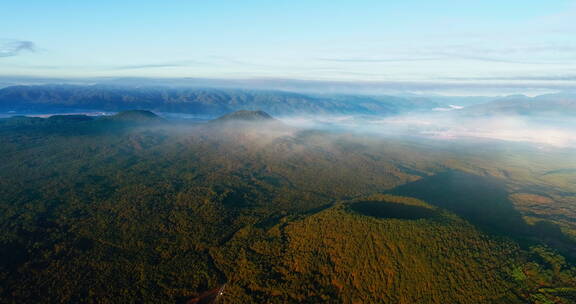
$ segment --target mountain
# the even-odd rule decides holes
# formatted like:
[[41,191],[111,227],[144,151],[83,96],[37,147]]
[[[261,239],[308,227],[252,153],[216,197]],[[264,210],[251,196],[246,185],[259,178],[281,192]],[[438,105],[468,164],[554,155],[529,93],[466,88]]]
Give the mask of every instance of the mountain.
[[218,118],[213,120],[213,122],[230,122],[234,121],[253,122],[260,122],[264,121],[265,122],[274,121],[275,119],[271,116],[265,112],[261,111],[255,111],[241,110],[228,114],[224,115]]
[[499,99],[489,102],[475,105],[465,108],[462,113],[481,116],[490,115],[522,115],[526,116],[537,115],[572,115],[576,114],[576,94],[566,93],[560,93],[556,94],[549,94],[533,97],[529,97],[522,95],[514,95]]
[[203,114],[216,116],[243,109],[250,110],[262,110],[273,115],[308,115],[331,114],[365,114],[388,115],[417,110],[428,110],[440,105],[434,101],[387,96],[337,95],[309,95],[279,91],[265,91],[230,89],[172,88],[168,87],[125,87],[105,85],[80,86],[68,85],[42,85],[40,86],[13,86],[0,89],[0,111],[31,112],[37,111],[55,112],[73,109],[88,109],[108,111],[117,111],[136,109],[165,112]]
[[[150,111],[144,110],[129,110],[127,111],[123,111],[111,116],[105,118],[118,121],[139,122],[157,122],[163,120],[159,116]],[[66,116],[65,114],[60,116]]]
[[54,113],[77,110],[122,111],[133,109],[145,110],[157,112],[184,113],[217,116],[240,110],[261,110],[276,116],[321,115],[376,115],[385,116],[416,112],[429,112],[435,109],[452,107],[451,105],[466,107],[457,113],[475,116],[498,115],[541,115],[576,114],[576,94],[572,93],[549,94],[533,97],[521,95],[513,95],[501,98],[479,97],[447,97],[411,95],[401,96],[379,96],[340,94],[305,94],[281,91],[267,91],[234,89],[130,86],[96,85],[87,86],[73,85],[38,85],[36,86],[12,86],[0,89],[0,112],[31,113],[35,112]]
[[210,121],[202,127],[207,133],[217,138],[224,139],[223,144],[232,143],[239,143],[248,144],[253,147],[258,146],[264,146],[283,139],[290,138],[297,130],[285,124],[263,111],[255,111],[242,110],[230,113]]
[[70,135],[108,133],[121,133],[125,130],[135,126],[151,126],[163,123],[170,123],[152,112],[143,110],[129,110],[120,112],[114,115],[106,116],[70,115],[53,115],[45,118],[39,117],[19,116],[15,116],[8,118],[0,119],[0,128],[5,128],[13,132],[24,132],[40,134],[47,136],[57,134],[66,134]]

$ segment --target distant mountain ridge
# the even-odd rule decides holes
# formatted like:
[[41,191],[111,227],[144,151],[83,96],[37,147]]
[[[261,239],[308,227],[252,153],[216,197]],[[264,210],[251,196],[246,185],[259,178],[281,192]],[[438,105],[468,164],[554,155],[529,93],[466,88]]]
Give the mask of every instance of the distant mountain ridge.
[[546,114],[576,114],[576,93],[549,94],[533,97],[521,95],[513,95],[500,98],[475,97],[391,96],[384,95],[380,96],[332,94],[317,95],[280,91],[204,88],[122,86],[100,85],[50,85],[12,86],[0,89],[0,112],[33,113],[55,113],[74,110],[124,111],[134,109],[151,111],[219,116],[239,110],[260,110],[275,116],[312,115],[376,115],[387,116],[415,112],[428,112],[453,105],[466,107],[458,113],[472,115],[523,115]]
[[249,122],[268,121],[274,121],[275,119],[267,113],[262,111],[256,111],[241,110],[224,115],[216,119],[212,120],[212,122],[218,122],[239,121]]
[[73,132],[91,130],[97,130],[94,128],[115,128],[123,126],[150,125],[167,122],[163,118],[149,111],[143,110],[126,110],[113,115],[105,116],[91,116],[79,114],[69,115],[54,115],[47,117],[13,116],[14,117],[0,119],[0,127],[27,127],[36,126],[49,131],[60,131]]
[[35,111],[53,111],[71,109],[92,109],[108,111],[121,111],[131,109],[149,110],[159,112],[189,113],[213,115],[221,115],[242,109],[251,110],[261,110],[274,115],[287,115],[354,114],[392,115],[415,110],[430,110],[440,105],[436,102],[424,99],[383,96],[339,95],[319,96],[280,91],[262,91],[234,89],[147,87],[125,87],[102,85],[85,86],[65,85],[40,85],[38,86],[13,86],[0,89],[0,111],[14,111],[18,112]]
[[494,115],[572,115],[576,114],[576,94],[568,93],[559,93],[555,94],[549,94],[533,97],[529,97],[522,95],[515,95],[509,96],[486,103],[475,105],[468,107],[463,110],[465,114],[489,116]]
[[127,111],[123,111],[111,116],[105,117],[105,118],[114,120],[119,121],[123,121],[144,122],[155,122],[163,120],[157,115],[152,112],[145,110],[129,110]]

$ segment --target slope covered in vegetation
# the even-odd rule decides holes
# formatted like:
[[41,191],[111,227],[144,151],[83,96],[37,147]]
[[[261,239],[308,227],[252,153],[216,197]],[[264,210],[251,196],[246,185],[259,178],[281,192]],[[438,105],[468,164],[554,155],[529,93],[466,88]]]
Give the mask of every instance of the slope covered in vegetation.
[[[524,303],[571,303],[575,294],[573,205],[574,187],[558,175],[575,166],[567,151],[557,151],[552,161],[535,149],[519,145],[482,145],[402,140],[306,130],[295,130],[279,124],[270,129],[261,123],[187,125],[163,120],[67,119],[14,118],[0,121],[0,279],[0,302],[124,302],[173,303],[184,302],[226,284],[225,293],[219,300],[225,303],[344,302],[449,303]],[[491,212],[497,206],[522,229],[502,232]],[[471,185],[453,183],[453,177],[470,177]],[[500,199],[489,205],[480,194]],[[444,197],[433,189],[446,189]],[[540,205],[535,197],[547,197]]]

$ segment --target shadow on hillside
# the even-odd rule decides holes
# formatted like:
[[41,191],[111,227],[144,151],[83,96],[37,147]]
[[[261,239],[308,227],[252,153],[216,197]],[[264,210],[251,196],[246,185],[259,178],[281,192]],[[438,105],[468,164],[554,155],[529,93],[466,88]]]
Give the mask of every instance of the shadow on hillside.
[[392,189],[389,193],[397,195],[414,197],[457,214],[482,230],[488,233],[507,236],[515,240],[523,246],[527,246],[537,243],[545,243],[576,259],[576,243],[563,234],[558,225],[550,222],[540,222],[535,225],[528,225],[509,199],[504,180],[492,177],[479,176],[459,171],[447,171]]
[[379,218],[384,218],[399,219],[412,220],[432,218],[436,215],[435,211],[431,209],[419,206],[408,205],[399,203],[393,203],[382,201],[363,201],[350,204],[349,208],[354,211],[363,215]]

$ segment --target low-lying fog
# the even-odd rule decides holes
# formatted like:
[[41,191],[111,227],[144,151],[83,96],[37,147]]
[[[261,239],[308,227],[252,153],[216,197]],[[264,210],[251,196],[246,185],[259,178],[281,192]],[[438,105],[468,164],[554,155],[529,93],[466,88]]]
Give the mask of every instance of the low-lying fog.
[[[565,116],[475,116],[463,115],[455,108],[451,110],[416,113],[391,116],[351,115],[286,116],[274,117],[286,125],[302,129],[314,129],[340,131],[390,137],[424,137],[445,140],[453,140],[466,138],[489,139],[518,142],[524,142],[561,148],[576,148],[576,118]],[[205,123],[217,117],[206,115],[199,115],[175,113],[156,113],[162,117],[171,120]],[[115,112],[91,111],[80,112],[76,111],[45,114],[20,114],[16,113],[0,114],[0,118],[5,118],[17,115],[24,115],[34,117],[48,117],[54,115],[75,115],[104,116],[113,115]],[[265,132],[277,133],[268,128],[263,128],[260,133]]]
[[465,117],[452,112],[440,113],[412,114],[387,117],[365,116],[335,116],[305,117],[280,117],[279,119],[289,125],[302,128],[330,129],[383,135],[388,136],[421,136],[446,140],[451,140],[463,138],[478,138],[541,144],[564,148],[576,148],[576,120],[569,117],[536,117],[514,116],[470,117]]

